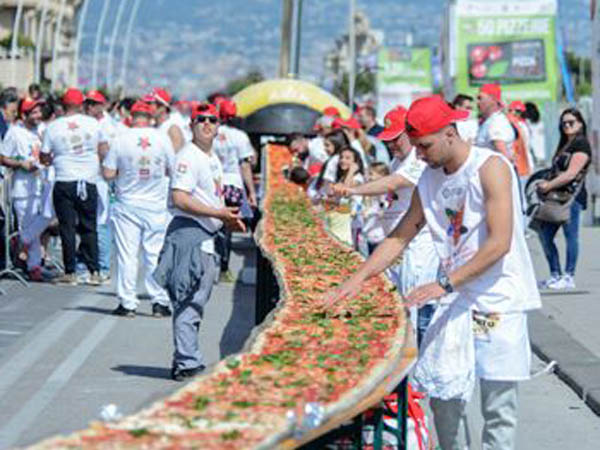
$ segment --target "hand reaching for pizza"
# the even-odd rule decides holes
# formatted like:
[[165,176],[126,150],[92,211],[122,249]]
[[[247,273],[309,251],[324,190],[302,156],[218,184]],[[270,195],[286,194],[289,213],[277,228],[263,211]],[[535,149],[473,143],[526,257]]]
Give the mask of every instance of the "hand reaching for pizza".
[[424,305],[431,300],[437,299],[445,295],[446,293],[442,287],[436,282],[432,282],[418,287],[409,292],[409,293],[406,297],[407,302],[405,306],[411,307],[413,306],[420,307]]
[[362,284],[356,277],[351,277],[346,281],[334,290],[326,294],[322,302],[322,305],[327,314],[333,316],[338,316],[344,314],[346,311],[343,300],[351,298],[359,292]]

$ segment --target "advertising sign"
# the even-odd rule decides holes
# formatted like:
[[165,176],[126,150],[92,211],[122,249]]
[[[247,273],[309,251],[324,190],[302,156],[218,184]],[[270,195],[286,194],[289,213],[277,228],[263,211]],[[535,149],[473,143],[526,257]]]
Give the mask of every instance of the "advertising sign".
[[378,114],[380,121],[385,113],[399,104],[408,107],[412,101],[417,98],[431,94],[433,82],[432,78],[431,53],[430,48],[401,48],[397,49],[381,48],[378,53],[377,62],[377,96]]
[[503,84],[503,96],[506,101],[518,99],[524,101],[535,101],[542,105],[548,101],[556,101],[558,92],[558,66],[556,57],[555,22],[557,5],[555,0],[527,1],[489,1],[457,0],[454,11],[455,31],[453,40],[455,61],[454,70],[456,92],[475,94],[481,84],[495,82]]

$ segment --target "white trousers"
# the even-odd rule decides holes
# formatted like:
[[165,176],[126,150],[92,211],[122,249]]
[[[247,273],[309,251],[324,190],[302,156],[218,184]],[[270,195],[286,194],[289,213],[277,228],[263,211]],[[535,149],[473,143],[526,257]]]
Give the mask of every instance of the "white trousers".
[[51,221],[42,215],[42,202],[41,197],[31,196],[32,197],[13,199],[13,207],[18,222],[20,239],[22,244],[27,247],[28,254],[27,265],[29,271],[35,267],[41,265],[42,255],[42,250],[40,237]]
[[116,279],[117,293],[123,307],[129,309],[137,309],[139,302],[136,293],[136,288],[139,262],[138,257],[141,246],[142,254],[142,263],[145,270],[144,284],[153,304],[157,303],[166,306],[170,305],[167,293],[155,281],[152,276],[157,264],[159,253],[162,247],[166,231],[167,221],[167,216],[165,212],[152,212],[133,209],[117,203],[111,213],[111,222],[113,227],[117,258],[117,275]]
[[[495,381],[480,379],[481,403],[481,411],[484,421],[484,425],[482,433],[482,450],[513,450],[515,446],[518,414],[518,383],[513,381]],[[430,402],[434,417],[434,421],[440,447],[443,450],[463,450],[469,446],[470,440],[465,411],[466,402],[457,399],[443,400],[432,398]]]

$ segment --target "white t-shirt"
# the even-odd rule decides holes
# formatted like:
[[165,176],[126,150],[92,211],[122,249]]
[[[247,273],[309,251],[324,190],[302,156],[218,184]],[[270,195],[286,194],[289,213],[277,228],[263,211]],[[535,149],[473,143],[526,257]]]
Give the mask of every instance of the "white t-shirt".
[[475,144],[479,147],[487,148],[492,150],[496,150],[492,141],[505,141],[509,159],[514,159],[513,144],[516,138],[514,130],[505,114],[500,111],[497,111],[485,120],[480,126]]
[[[224,204],[221,191],[220,179],[222,175],[222,170],[218,157],[208,155],[193,143],[188,143],[176,154],[173,174],[171,180],[171,190],[181,190],[192,194],[193,198],[206,205],[215,208],[223,208]],[[175,207],[170,199],[170,210],[173,215],[191,218],[195,220],[209,232],[217,232],[222,226],[222,222],[216,218],[192,215]],[[202,250],[208,253],[214,253],[214,239],[204,241]]]
[[190,117],[186,117],[177,110],[173,110],[170,115],[181,130],[183,134],[184,138],[186,142],[191,142],[193,136],[190,125]]
[[[36,130],[30,130],[22,125],[18,124],[10,127],[4,138],[4,145],[2,151],[3,156],[22,161],[31,161],[39,165],[39,155],[42,144],[41,140]],[[27,198],[33,196],[42,196],[43,181],[41,171],[28,172],[22,169],[14,170],[12,181],[12,198],[17,199]]]
[[111,145],[116,138],[119,131],[115,122],[112,117],[108,113],[104,113],[103,117],[99,120],[100,128],[102,132],[104,137],[108,140],[109,146]]
[[96,183],[99,173],[99,164],[98,147],[99,143],[108,141],[101,131],[99,122],[95,118],[77,113],[73,115],[61,117],[49,124],[45,134],[41,153],[53,153],[53,164],[56,170],[56,181],[69,182],[82,180],[92,183]]
[[117,202],[130,206],[160,212],[165,210],[167,206],[167,192],[165,188],[167,169],[171,168],[172,147],[167,137],[156,129],[146,127],[142,128],[132,128],[118,136],[115,140],[103,162],[103,166],[109,169],[118,171],[117,177],[115,181]]
[[244,160],[253,156],[254,151],[247,134],[241,130],[222,124],[219,128],[218,133],[213,142],[213,152],[217,155],[221,162],[224,174],[223,179],[223,185],[230,185],[240,189],[244,189],[243,180],[241,174],[240,163]]
[[306,170],[313,164],[318,163],[324,163],[328,159],[328,155],[325,150],[323,137],[318,136],[308,141],[308,157],[306,161]]
[[[191,131],[189,127],[189,121],[187,127],[183,124],[181,119],[179,119],[174,113],[170,113],[168,118],[164,122],[158,126],[158,129],[170,138],[168,132],[173,125],[179,128],[184,138],[185,143],[190,142],[192,137],[191,135]],[[186,127],[190,131],[186,136]]]
[[479,125],[477,119],[469,119],[460,121],[455,122],[458,133],[462,140],[472,143],[476,141],[479,129]]

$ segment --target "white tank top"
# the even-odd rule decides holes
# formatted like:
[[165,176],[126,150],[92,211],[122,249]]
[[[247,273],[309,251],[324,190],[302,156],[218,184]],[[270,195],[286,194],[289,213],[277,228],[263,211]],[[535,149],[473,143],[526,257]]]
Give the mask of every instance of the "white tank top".
[[[500,154],[487,149],[473,146],[466,161],[454,174],[446,175],[442,168],[437,169],[427,168],[419,180],[418,189],[426,219],[442,266],[449,273],[469,261],[487,238],[485,202],[479,171],[483,164],[492,156],[500,157],[510,168],[510,163]],[[457,288],[459,297],[473,304],[476,310],[484,312],[511,313],[541,308],[541,302],[530,256],[520,218],[522,213],[520,207],[518,185],[514,172],[511,167],[512,182],[513,228],[511,248],[509,252],[477,278]]]

